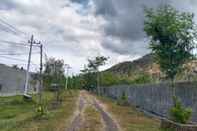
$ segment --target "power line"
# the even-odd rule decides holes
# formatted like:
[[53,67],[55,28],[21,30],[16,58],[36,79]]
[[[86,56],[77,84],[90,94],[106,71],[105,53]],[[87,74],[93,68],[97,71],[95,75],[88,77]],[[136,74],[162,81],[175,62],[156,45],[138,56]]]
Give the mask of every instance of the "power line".
[[[7,33],[11,33],[12,35],[17,36],[18,38],[20,38],[20,39],[26,39],[26,37],[22,37],[21,35],[18,35],[18,33],[2,25],[0,22],[1,27],[2,26],[0,29],[1,31],[7,32]],[[4,27],[2,28],[2,27]]]
[[20,37],[23,33],[23,35],[26,35],[26,33],[20,30],[14,26],[10,24],[1,18],[0,17],[0,22],[3,23],[0,25],[4,25],[2,24],[6,25],[6,26],[3,27],[6,27],[7,26],[7,30],[8,29],[14,34],[18,36],[20,36],[16,34],[21,34]]
[[5,32],[10,33],[16,36],[18,36],[16,31],[13,30],[7,27],[1,23],[0,22],[1,28],[1,30]]
[[[4,54],[2,54],[0,53],[0,57],[1,55],[8,55],[8,56],[27,55],[28,53],[4,53]],[[32,54],[38,54],[39,52],[32,52]],[[0,51],[1,52],[1,51]]]
[[[28,64],[24,63],[9,63],[9,65],[22,65],[26,66]],[[38,68],[39,68],[39,65],[37,64],[32,64],[30,65]]]
[[[0,58],[10,59],[11,60],[23,62],[27,62],[27,60],[23,59],[15,58],[7,56],[0,56]],[[31,61],[32,64],[37,65],[39,64],[36,64]]]
[[4,58],[17,61],[26,62],[28,60],[22,59],[20,59],[7,56],[0,56],[2,58]]
[[[27,64],[26,65],[25,61],[20,60],[16,59],[18,60],[14,59],[10,59],[9,57],[9,60],[12,60],[17,61],[17,63],[9,63],[9,65],[21,65],[26,66]],[[31,62],[31,67],[34,66],[32,67],[39,68],[39,65]],[[23,63],[18,63],[21,62]],[[1,58],[1,57],[0,56],[0,58]],[[7,59],[7,58],[6,57],[6,59]]]
[[[17,50],[19,51],[15,50],[7,50],[7,48],[1,49],[0,47],[0,54],[5,55],[3,54],[7,55],[12,54],[17,54],[15,55],[20,54],[22,55],[23,54],[28,54],[27,50]],[[38,52],[34,52],[32,53],[36,53]]]
[[[29,48],[29,45],[24,43],[16,42],[3,40],[0,40],[0,45],[4,44],[8,44],[12,46],[22,47]],[[31,45],[34,47],[38,47],[40,46],[33,44],[35,45]]]
[[4,40],[0,40],[0,43],[3,44],[8,44],[14,46],[21,46],[28,47],[30,45],[27,44],[16,42]]

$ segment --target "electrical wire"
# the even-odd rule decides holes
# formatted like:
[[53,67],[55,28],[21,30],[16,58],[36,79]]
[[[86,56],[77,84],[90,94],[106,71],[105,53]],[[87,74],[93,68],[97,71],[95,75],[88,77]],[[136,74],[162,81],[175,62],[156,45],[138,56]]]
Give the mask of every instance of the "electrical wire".
[[[8,56],[28,55],[29,53],[4,53],[2,54],[0,53],[0,55],[8,55]],[[32,52],[32,54],[38,54],[39,52]],[[1,51],[0,51],[1,52]]]
[[[6,58],[7,61],[7,59],[17,61],[17,63],[11,63],[13,64],[9,63],[9,64],[14,65],[22,65],[26,66],[28,64],[26,63],[27,61],[20,59],[13,58],[7,57],[0,57],[0,58],[4,58],[2,59]],[[38,64],[36,64],[31,61],[31,68],[33,66],[37,68],[40,68]],[[3,61],[4,61],[4,60],[3,59]]]
[[[26,36],[28,35],[24,32],[20,30],[14,26],[10,24],[4,20],[2,19],[4,18],[0,18],[0,22],[1,26],[3,26],[5,29],[2,30],[9,33],[10,31],[12,34],[21,38],[22,36]],[[6,29],[8,30],[5,30]]]
[[[3,18],[0,18],[0,26],[2,26],[2,28],[0,28],[0,30],[2,30],[8,33],[10,33],[21,38],[22,36],[26,36],[28,35],[24,32],[20,30],[14,26],[5,21]],[[11,57],[9,56],[25,55],[30,54],[28,53],[15,53],[11,52],[9,53],[6,51],[2,50],[2,52],[0,49],[0,58],[4,59],[9,60],[17,61],[18,63],[21,62],[25,62],[26,64],[27,60],[23,59],[20,59]],[[16,42],[5,40],[0,40],[0,45],[4,44],[8,44],[14,46],[24,47],[28,47],[30,46],[28,42],[28,44],[24,44],[27,42]],[[33,65],[39,67],[36,63],[35,65],[31,60],[31,65]],[[39,45],[34,44],[31,46],[38,47],[39,47]],[[47,59],[47,55],[45,51],[44,53],[44,54]],[[36,53],[32,53],[32,54],[36,54],[40,52],[34,52]],[[44,49],[45,50],[47,50],[46,49],[43,45]],[[25,63],[24,65],[26,65]]]
[[18,46],[29,47],[29,45],[27,44],[16,42],[4,40],[0,40],[0,44],[2,45],[3,44],[8,44],[14,46]]
[[20,59],[7,56],[0,56],[0,58],[4,58],[17,61],[26,62],[28,60],[22,59]]

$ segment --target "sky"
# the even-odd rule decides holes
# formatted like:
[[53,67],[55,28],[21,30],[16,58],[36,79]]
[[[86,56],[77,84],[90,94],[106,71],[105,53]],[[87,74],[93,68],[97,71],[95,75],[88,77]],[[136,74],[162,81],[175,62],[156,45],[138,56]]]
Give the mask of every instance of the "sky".
[[[22,45],[27,43],[33,33],[36,42],[42,41],[41,42],[44,46],[44,58],[55,57],[63,60],[72,67],[71,73],[78,74],[87,62],[87,60],[99,55],[103,55],[110,58],[106,65],[101,69],[105,69],[115,64],[125,61],[131,61],[149,53],[148,44],[148,39],[143,30],[144,15],[143,11],[143,7],[155,8],[162,4],[170,4],[179,10],[191,12],[197,14],[197,0],[0,0],[0,59],[1,63],[12,65],[15,64],[26,67],[29,48]],[[33,50],[31,70],[39,70],[39,48],[34,47]],[[6,53],[11,54],[21,54],[16,56],[7,56]],[[196,16],[195,21],[197,22]]]

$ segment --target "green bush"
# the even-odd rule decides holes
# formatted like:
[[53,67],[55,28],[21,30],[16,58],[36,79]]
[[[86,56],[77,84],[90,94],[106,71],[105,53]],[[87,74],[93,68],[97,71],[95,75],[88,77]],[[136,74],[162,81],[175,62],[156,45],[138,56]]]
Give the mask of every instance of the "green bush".
[[151,83],[152,81],[151,77],[150,76],[150,75],[142,73],[143,74],[139,74],[138,77],[136,77],[133,81],[134,84],[142,84]]
[[35,117],[39,119],[41,118],[45,118],[47,115],[47,110],[46,106],[42,105],[39,105],[37,106],[35,112],[36,110],[36,116]]
[[117,104],[123,106],[128,106],[129,105],[128,98],[128,97],[124,91],[119,99],[118,98]]
[[149,74],[141,73],[137,73],[134,75],[133,76],[135,77],[129,77],[125,75],[119,75],[108,72],[104,72],[103,74],[102,72],[100,83],[101,86],[110,86],[114,85],[127,84],[131,85],[136,84],[143,84],[150,83],[152,82],[152,78],[151,77]]
[[174,98],[174,102],[175,102],[174,106],[170,109],[170,115],[173,121],[183,124],[189,123],[187,122],[190,120],[192,112],[192,109],[190,108],[186,108],[182,105],[180,100],[178,98]]

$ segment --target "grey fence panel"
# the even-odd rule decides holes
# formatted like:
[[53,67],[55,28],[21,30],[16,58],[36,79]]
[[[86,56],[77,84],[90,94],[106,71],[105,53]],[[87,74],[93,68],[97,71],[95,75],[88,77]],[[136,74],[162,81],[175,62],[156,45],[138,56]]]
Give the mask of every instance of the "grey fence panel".
[[[172,97],[172,89],[170,85],[166,83],[160,83],[162,84],[148,85],[120,85],[108,87],[102,87],[102,95],[109,97],[113,99],[118,99],[123,93],[124,92],[127,94],[129,103],[146,111],[162,116],[168,117],[169,111],[173,104]],[[183,104],[187,107],[191,107],[193,111],[192,117],[192,121],[193,121],[197,122],[197,83],[195,82],[185,82],[183,83],[179,83],[175,84],[176,90],[176,96],[177,96],[181,99]]]

